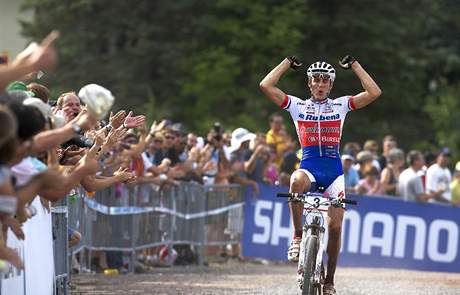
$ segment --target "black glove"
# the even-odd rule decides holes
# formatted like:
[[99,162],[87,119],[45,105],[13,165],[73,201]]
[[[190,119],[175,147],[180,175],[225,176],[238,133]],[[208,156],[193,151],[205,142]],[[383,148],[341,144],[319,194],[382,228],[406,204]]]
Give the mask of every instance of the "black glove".
[[294,56],[290,56],[286,58],[288,59],[290,63],[290,67],[295,70],[299,68],[304,64],[302,63]]
[[339,66],[343,68],[344,69],[350,69],[352,65],[355,62],[355,58],[349,55],[344,56],[339,62]]

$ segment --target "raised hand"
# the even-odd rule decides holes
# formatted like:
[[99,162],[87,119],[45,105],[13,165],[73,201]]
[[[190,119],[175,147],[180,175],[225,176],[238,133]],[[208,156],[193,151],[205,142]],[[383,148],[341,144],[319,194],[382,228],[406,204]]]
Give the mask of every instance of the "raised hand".
[[288,59],[290,63],[290,67],[295,70],[299,68],[304,64],[298,60],[295,56],[290,56],[286,58]]
[[21,259],[18,255],[18,253],[14,250],[5,246],[6,245],[0,245],[0,259],[2,259],[6,260],[12,264],[12,265],[18,269],[23,269],[24,267],[23,263],[22,263]]
[[131,110],[128,115],[126,117],[123,124],[124,127],[129,129],[138,127],[144,124],[146,118],[144,117],[146,116],[141,115],[133,117],[133,113]]
[[121,126],[120,127],[116,129],[112,129],[107,136],[104,143],[103,148],[106,151],[110,150],[114,144],[123,138],[127,131],[127,129],[126,129]]
[[356,61],[355,58],[349,55],[344,56],[339,62],[339,66],[343,68],[344,69],[350,69],[353,63]]
[[162,120],[158,125],[157,122],[158,121],[154,121],[150,128],[150,134],[153,134],[162,130],[163,130],[167,122],[166,120]]
[[113,115],[113,112],[110,113],[109,120],[109,124],[115,129],[119,128],[123,123],[125,119],[126,115],[125,111],[122,110]]
[[112,174],[116,177],[118,177],[117,178],[119,182],[123,182],[128,181],[134,178],[136,176],[131,172],[130,172],[128,168],[124,168],[120,167],[117,171]]
[[29,45],[26,49],[19,53],[15,60],[13,61],[13,65],[18,65],[23,66],[30,67],[31,72],[43,70],[52,66],[57,62],[57,54],[54,48],[54,43],[59,36],[59,31],[53,31],[39,44],[34,42]]

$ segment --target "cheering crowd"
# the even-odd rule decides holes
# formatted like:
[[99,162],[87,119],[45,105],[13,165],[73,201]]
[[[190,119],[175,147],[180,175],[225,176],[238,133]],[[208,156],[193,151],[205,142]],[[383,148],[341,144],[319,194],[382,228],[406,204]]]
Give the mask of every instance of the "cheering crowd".
[[[195,181],[205,185],[235,183],[250,186],[257,194],[260,183],[288,186],[291,173],[298,167],[300,159],[297,140],[286,130],[281,113],[275,113],[269,117],[269,130],[265,133],[253,133],[244,128],[228,130],[216,122],[204,137],[187,132],[184,125],[166,120],[154,123],[147,127],[145,116],[121,110],[102,119],[91,104],[84,105],[79,94],[88,91],[98,91],[110,99],[112,94],[101,87],[85,88],[78,93],[70,91],[51,98],[48,87],[37,82],[37,73],[56,64],[56,53],[52,43],[59,37],[54,31],[40,44],[30,44],[10,65],[0,65],[0,87],[3,93],[0,98],[0,220],[2,227],[0,234],[0,260],[8,261],[17,268],[23,268],[23,263],[18,254],[6,246],[8,228],[18,239],[27,239],[21,226],[34,216],[36,209],[31,204],[37,197],[47,210],[55,202],[69,195],[70,191],[81,185],[90,194],[121,183],[128,185],[147,183],[161,187],[177,185],[179,181]],[[411,151],[406,154],[398,147],[395,137],[388,136],[383,139],[381,154],[378,142],[373,140],[366,141],[363,146],[357,143],[348,143],[343,146],[342,156],[347,192],[369,195],[387,195],[409,200],[460,204],[460,164],[455,165],[455,173],[453,181],[449,169],[450,151],[445,147],[436,154]],[[70,246],[79,239],[69,234]]]

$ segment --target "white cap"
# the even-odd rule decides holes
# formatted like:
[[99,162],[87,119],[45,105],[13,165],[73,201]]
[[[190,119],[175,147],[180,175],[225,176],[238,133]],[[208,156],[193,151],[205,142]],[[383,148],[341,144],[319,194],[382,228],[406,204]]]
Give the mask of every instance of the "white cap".
[[107,114],[111,108],[113,104],[115,99],[109,90],[99,85],[95,84],[90,84],[81,88],[78,94],[79,98],[85,103],[87,108],[89,112],[100,120],[104,118]]
[[23,104],[26,105],[36,107],[42,114],[45,118],[47,118],[51,117],[52,113],[51,110],[51,106],[45,103],[40,99],[39,98],[29,97],[23,101]]
[[53,120],[54,126],[55,128],[59,128],[65,125],[65,120],[63,116],[59,114],[53,114],[52,111],[51,106],[43,102],[41,99],[37,98],[28,98],[23,101],[23,105],[27,105],[35,107],[40,111],[45,118],[50,118]]
[[345,160],[349,160],[353,161],[355,160],[353,156],[346,154],[345,154],[341,156],[341,160],[343,161]]
[[255,138],[257,136],[253,133],[250,133],[247,129],[241,128],[236,128],[232,133],[231,143],[231,147],[232,151],[238,150],[243,142],[251,140]]

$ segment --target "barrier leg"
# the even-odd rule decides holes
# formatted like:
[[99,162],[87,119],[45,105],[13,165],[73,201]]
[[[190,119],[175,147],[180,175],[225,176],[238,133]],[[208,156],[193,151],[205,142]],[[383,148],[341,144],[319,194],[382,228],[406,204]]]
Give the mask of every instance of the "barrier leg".
[[[176,224],[176,216],[172,214],[171,219],[169,231],[168,251],[168,255],[167,264],[172,267],[174,261],[173,260],[173,247],[174,235],[174,231]],[[176,189],[177,188],[173,187],[171,189],[171,193],[172,209],[175,213],[177,209],[176,202]]]

